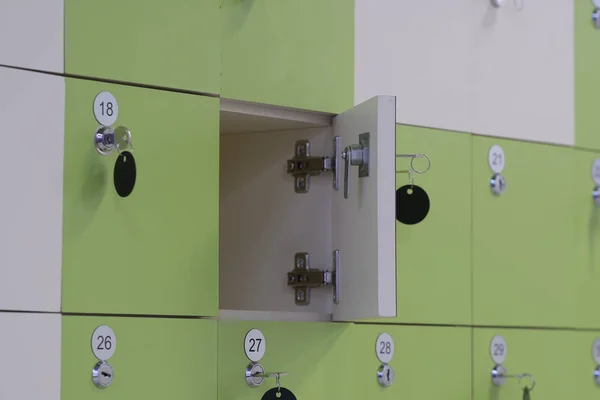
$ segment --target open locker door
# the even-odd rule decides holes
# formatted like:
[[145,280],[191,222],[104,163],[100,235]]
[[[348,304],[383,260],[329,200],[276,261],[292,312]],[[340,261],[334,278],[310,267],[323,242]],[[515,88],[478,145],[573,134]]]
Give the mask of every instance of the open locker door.
[[396,225],[395,214],[396,98],[392,96],[377,96],[335,117],[333,124],[334,136],[339,136],[341,153],[338,157],[341,173],[340,188],[334,195],[332,213],[332,232],[333,248],[339,250],[338,302],[333,308],[333,320],[342,321],[396,316]]

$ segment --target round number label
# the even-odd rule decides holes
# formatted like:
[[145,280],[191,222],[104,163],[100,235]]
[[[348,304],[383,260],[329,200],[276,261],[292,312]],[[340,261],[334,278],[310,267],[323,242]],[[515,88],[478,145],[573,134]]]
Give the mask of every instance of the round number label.
[[597,338],[593,343],[592,354],[593,358],[598,366],[599,364],[600,366],[600,338]]
[[266,342],[265,338],[263,334],[260,330],[256,329],[251,329],[246,335],[244,341],[244,347],[245,353],[247,357],[250,361],[257,362],[261,360],[264,356],[266,349]]
[[387,364],[391,361],[394,354],[394,342],[390,334],[386,333],[382,333],[377,337],[376,344],[376,355],[379,361],[383,363],[383,364]]
[[599,159],[595,159],[592,164],[591,172],[592,178],[595,184],[600,186],[600,157]]
[[592,0],[592,2],[594,6],[594,7],[599,8],[600,8],[600,0]]
[[91,342],[92,350],[97,359],[101,361],[106,361],[110,359],[113,355],[115,351],[116,347],[116,337],[113,331],[110,327],[104,325],[96,328],[92,335]]
[[490,354],[493,361],[497,364],[501,364],[506,360],[507,346],[505,341],[502,336],[494,336],[491,341],[490,346]]
[[109,92],[101,92],[95,97],[93,106],[93,110],[95,118],[100,125],[107,126],[112,126],[117,119],[118,115],[118,105],[116,100],[114,96]]
[[504,170],[505,164],[505,157],[503,149],[499,145],[495,145],[490,148],[488,155],[488,163],[491,170],[495,173],[500,174]]

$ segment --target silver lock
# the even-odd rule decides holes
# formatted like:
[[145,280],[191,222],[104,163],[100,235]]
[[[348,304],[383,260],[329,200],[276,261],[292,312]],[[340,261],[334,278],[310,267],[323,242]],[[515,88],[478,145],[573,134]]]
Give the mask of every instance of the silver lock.
[[597,385],[600,385],[600,366],[598,366],[594,371],[593,376],[594,374],[594,380]]
[[600,187],[598,186],[597,185],[594,189],[592,194],[594,203],[596,206],[600,206]]
[[102,389],[106,388],[111,385],[114,379],[114,371],[112,366],[105,361],[99,361],[94,367],[92,371],[92,378],[93,382],[98,388]]
[[383,387],[387,387],[391,386],[394,380],[394,372],[393,368],[389,365],[385,364],[382,364],[379,368],[377,372],[377,377],[379,384]]
[[130,130],[122,125],[113,130],[110,126],[100,126],[96,131],[94,135],[94,141],[96,149],[99,154],[106,156],[111,155],[116,148],[119,153],[128,150],[132,153],[133,148]]
[[255,388],[259,386],[263,383],[265,371],[261,364],[255,362],[251,362],[248,366],[246,370],[246,374],[245,375],[247,384],[251,387]]
[[494,174],[490,181],[490,184],[492,192],[496,195],[500,195],[504,193],[506,188],[506,181],[502,174]]
[[499,387],[503,386],[506,382],[507,378],[507,371],[502,365],[498,364],[493,368],[491,372],[492,376],[492,381],[494,385]]
[[359,144],[353,144],[346,147],[340,156],[345,160],[344,177],[344,198],[349,198],[349,174],[350,166],[358,166],[359,168],[358,173],[360,178],[369,176],[369,154],[370,132],[359,134]]
[[600,11],[599,9],[595,9],[592,14],[592,20],[593,24],[596,29],[600,29]]

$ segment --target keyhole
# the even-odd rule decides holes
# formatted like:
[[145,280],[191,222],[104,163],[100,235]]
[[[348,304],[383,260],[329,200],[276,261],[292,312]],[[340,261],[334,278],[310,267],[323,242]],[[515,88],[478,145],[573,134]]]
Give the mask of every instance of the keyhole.
[[387,378],[388,382],[391,380],[390,375],[391,371],[392,370],[388,369],[387,374]]

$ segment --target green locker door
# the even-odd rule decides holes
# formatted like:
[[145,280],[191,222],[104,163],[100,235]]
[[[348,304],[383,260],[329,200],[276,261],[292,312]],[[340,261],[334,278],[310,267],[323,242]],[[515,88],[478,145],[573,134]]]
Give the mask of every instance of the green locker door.
[[[600,158],[600,152],[572,149],[575,167],[573,176],[574,186],[572,195],[574,203],[573,211],[574,223],[574,238],[576,250],[572,264],[573,272],[576,278],[576,328],[600,328],[600,322],[597,313],[598,286],[600,282],[600,206],[595,205],[592,193],[596,185],[592,177],[592,169],[595,158]],[[596,175],[600,177],[600,171]]]
[[221,95],[226,98],[305,109],[338,113],[354,106],[354,2],[345,0],[321,1],[317,0],[293,1],[261,0],[221,0],[222,58],[222,84]]
[[575,376],[572,385],[574,395],[571,398],[575,397],[588,399],[597,398],[600,394],[600,384],[596,383],[594,374],[600,363],[600,350],[599,346],[595,346],[595,342],[600,336],[600,331],[593,331],[585,332],[579,331],[570,334],[570,340],[571,348],[574,354],[574,363],[572,367]]
[[167,2],[154,0],[142,2],[135,0],[65,0],[65,72],[71,74],[150,85],[210,93],[218,93],[220,86],[220,71],[219,0],[171,0]]
[[[88,400],[102,398],[108,400],[135,399],[158,400],[173,398],[180,400],[217,399],[217,347],[217,323],[213,320],[190,319],[64,316],[62,327],[62,361],[61,400]],[[112,356],[105,361],[113,368],[113,380],[110,386],[103,388],[97,387],[92,380],[92,371],[98,361],[91,347],[104,349],[113,348]],[[99,326],[106,326],[113,330],[111,337],[106,336],[91,338]]]
[[357,382],[353,379],[358,368],[354,361],[352,349],[354,345],[351,324],[339,323],[295,322],[271,322],[257,321],[249,322],[219,321],[219,337],[218,400],[259,400],[266,391],[276,387],[274,378],[268,378],[258,387],[252,388],[245,382],[244,373],[251,360],[246,357],[244,343],[246,335],[252,329],[259,329],[264,336],[266,346],[263,358],[258,361],[264,368],[266,373],[286,372],[290,375],[281,376],[281,385],[294,393],[298,399],[356,399]]
[[574,76],[575,84],[575,143],[576,147],[600,150],[600,137],[597,133],[598,116],[597,105],[597,97],[600,90],[600,81],[597,77],[598,73],[597,67],[600,63],[600,53],[596,50],[600,39],[600,32],[593,26],[592,17],[594,8],[591,0],[573,1],[575,16],[574,22],[575,48],[575,72]]
[[[473,304],[475,325],[556,327],[572,327],[575,321],[574,285],[576,267],[572,264],[575,251],[573,233],[573,180],[574,172],[571,148],[482,137],[473,137]],[[506,189],[502,195],[494,195],[491,190],[490,181],[493,174],[488,164],[488,151],[494,145],[500,145],[504,151],[505,165],[502,175],[506,178]]]
[[579,385],[575,384],[576,372],[574,368],[576,357],[573,351],[572,341],[573,337],[572,332],[553,330],[499,329],[475,328],[474,332],[473,345],[473,399],[484,400],[510,400],[523,398],[523,391],[519,385],[530,387],[532,383],[531,378],[526,377],[521,380],[517,378],[508,378],[503,386],[497,388],[492,381],[492,369],[496,366],[491,357],[491,341],[496,335],[503,336],[506,347],[505,359],[502,364],[509,375],[532,374],[535,381],[535,387],[530,393],[531,399],[561,400],[575,398],[589,398],[582,395]]
[[[420,224],[408,225],[397,222],[397,251],[398,321],[413,323],[458,324],[471,324],[471,160],[470,156],[471,136],[466,134],[400,125],[397,129],[396,153],[402,154],[425,153],[431,160],[431,168],[423,174],[414,174],[414,184],[423,188],[428,194],[430,202],[430,212]],[[396,188],[400,189],[409,183],[410,158],[398,158],[396,164]],[[415,159],[413,165],[417,170],[426,171],[428,162],[422,158]]]
[[[471,329],[454,327],[434,327],[378,325],[355,325],[351,351],[356,354],[355,361],[354,378],[357,382],[358,394],[354,399],[376,399],[381,400],[404,399],[426,399],[467,400],[471,399]],[[393,355],[388,364],[394,369],[394,381],[389,387],[382,387],[377,380],[377,372],[381,364],[375,352],[386,352],[388,347],[376,342],[381,333],[388,333],[393,339]],[[381,357],[385,362],[389,359]]]
[[[192,95],[73,79],[66,79],[66,124],[64,166],[63,256],[62,311],[84,313],[175,315],[216,315],[218,308],[218,188],[219,104],[217,99]],[[126,198],[116,193],[113,176],[118,157],[117,151],[107,156],[99,155],[94,144],[94,135],[98,127],[92,107],[97,94],[104,91],[110,92],[118,104],[118,115],[113,127],[126,126],[131,132],[137,175],[133,192]]]

